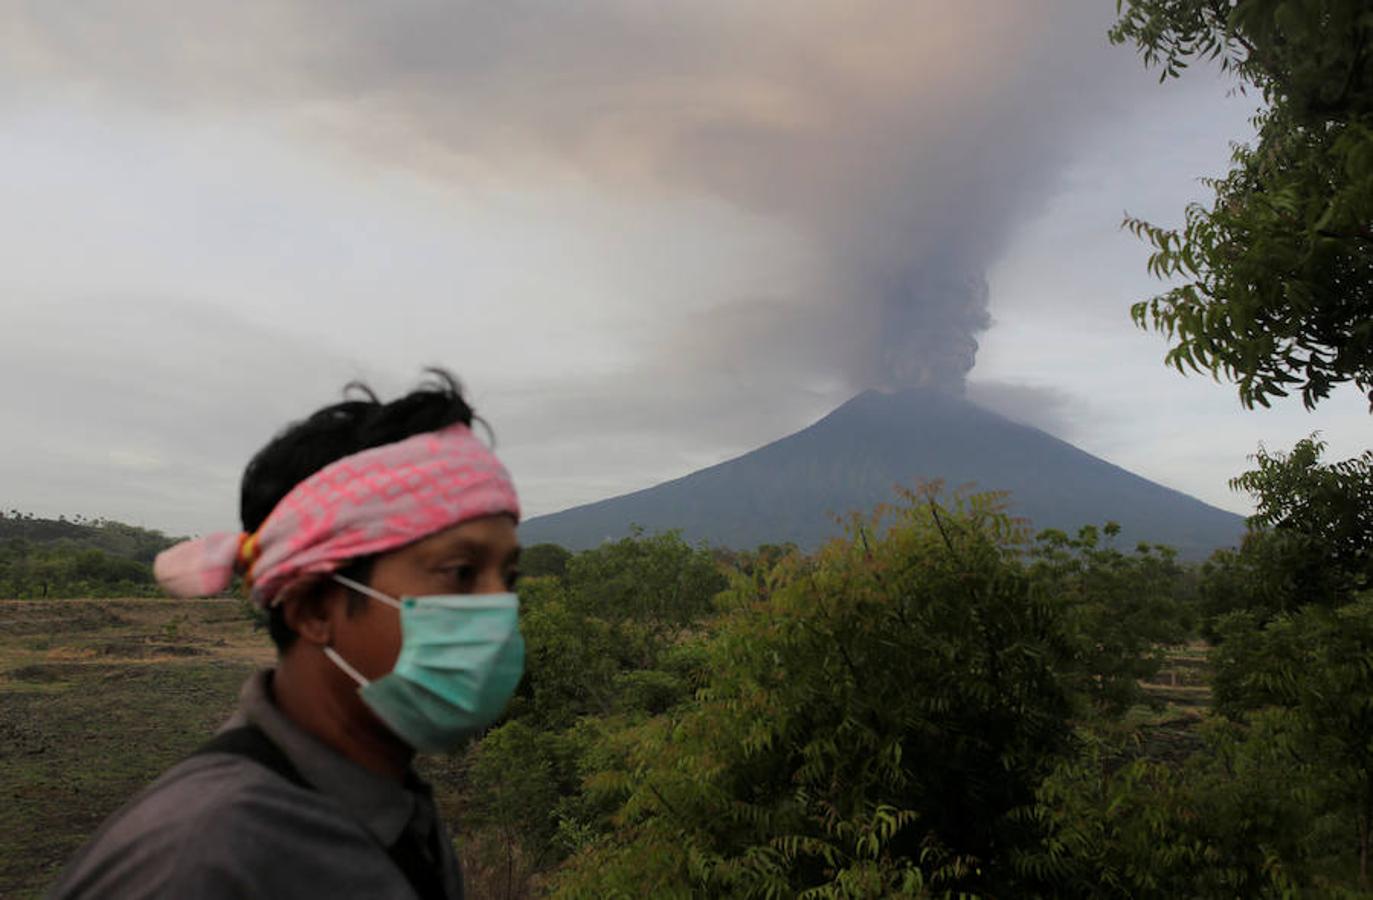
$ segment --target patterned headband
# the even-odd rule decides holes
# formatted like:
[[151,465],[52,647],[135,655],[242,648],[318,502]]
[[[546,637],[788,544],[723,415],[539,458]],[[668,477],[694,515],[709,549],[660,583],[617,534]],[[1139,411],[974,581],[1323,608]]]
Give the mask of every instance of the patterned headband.
[[417,435],[396,443],[368,449],[333,462],[296,485],[275,507],[255,533],[219,532],[172,546],[157,557],[153,570],[160,586],[177,597],[205,596],[227,590],[235,573],[245,574],[252,586],[252,600],[264,609],[272,604],[280,590],[298,575],[333,573],[350,559],[386,552],[467,520],[498,514],[520,515],[515,489],[506,469],[466,425],[454,425],[439,431]]

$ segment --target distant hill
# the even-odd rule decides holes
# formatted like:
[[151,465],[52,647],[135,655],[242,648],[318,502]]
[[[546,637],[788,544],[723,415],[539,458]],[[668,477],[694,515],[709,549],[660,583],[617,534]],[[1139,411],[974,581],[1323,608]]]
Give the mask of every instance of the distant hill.
[[176,541],[163,533],[109,520],[90,520],[79,517],[47,519],[13,511],[0,514],[0,598],[51,597],[95,597],[149,595],[158,593],[151,566],[155,555]]
[[156,531],[105,519],[86,519],[82,517],[48,519],[13,511],[0,513],[0,543],[21,540],[33,545],[57,544],[73,548],[98,550],[112,555],[150,564],[158,553],[179,540]]
[[1054,527],[1072,531],[1085,524],[1121,523],[1121,547],[1143,540],[1171,545],[1187,558],[1202,558],[1218,547],[1235,545],[1245,530],[1243,518],[1124,470],[1035,428],[1017,423],[959,398],[920,389],[887,394],[871,391],[857,396],[810,427],[744,455],[651,488],[529,520],[520,527],[524,543],[554,542],[575,550],[624,536],[633,523],[652,531],[680,529],[687,539],[740,549],[788,541],[810,549],[839,532],[833,516],[895,500],[894,488],[941,478],[950,488],[972,483],[978,490],[1009,490],[1012,513],[1029,518],[1036,528]]

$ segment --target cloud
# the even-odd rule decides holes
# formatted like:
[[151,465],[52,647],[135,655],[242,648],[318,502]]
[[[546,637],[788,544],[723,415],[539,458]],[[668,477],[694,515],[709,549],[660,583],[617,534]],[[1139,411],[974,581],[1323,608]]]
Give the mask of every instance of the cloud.
[[316,345],[285,337],[275,330],[215,309],[181,302],[104,298],[82,302],[49,303],[6,312],[6,328],[0,331],[0,381],[9,386],[0,402],[0,415],[11,438],[0,447],[0,481],[6,485],[6,506],[47,514],[104,515],[185,533],[236,526],[238,481],[245,462],[279,428],[339,396],[339,390],[350,378],[372,374]]
[[967,398],[978,405],[1018,422],[1036,427],[1061,439],[1072,441],[1080,431],[1090,409],[1084,399],[1056,386],[1017,382],[975,379],[968,382]]
[[[1138,78],[1134,59],[1105,45],[1110,11],[1095,0],[925,2],[739,3],[642,4],[615,0],[587,3],[300,2],[253,5],[142,0],[103,16],[58,4],[37,4],[6,17],[3,41],[9,74],[56,91],[98,93],[184,116],[231,114],[270,118],[314,143],[460,185],[478,181],[550,182],[575,172],[611,192],[707,195],[784,224],[811,243],[824,274],[800,297],[781,297],[758,332],[827,347],[814,358],[813,376],[844,379],[850,386],[963,383],[988,320],[984,273],[1016,225],[1045,197],[1082,132],[1109,117]],[[724,319],[756,315],[754,299],[725,297],[716,308]],[[775,340],[757,348],[753,362],[792,351]],[[829,315],[795,311],[822,296]],[[720,332],[712,321],[699,331],[706,339]]]
[[853,393],[846,380],[832,374],[834,362],[851,352],[837,307],[819,302],[758,298],[695,311],[642,346],[639,360],[623,367],[573,378],[537,378],[484,391],[482,406],[495,411],[501,451],[524,490],[539,498],[544,512],[674,478],[746,451],[816,420]]

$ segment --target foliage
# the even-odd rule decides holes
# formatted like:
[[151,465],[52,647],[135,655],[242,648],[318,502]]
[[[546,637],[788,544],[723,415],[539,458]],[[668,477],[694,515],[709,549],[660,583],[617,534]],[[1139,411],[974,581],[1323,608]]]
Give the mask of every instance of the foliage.
[[1299,534],[1266,530],[1249,531],[1238,548],[1219,550],[1200,567],[1198,582],[1199,610],[1203,620],[1200,632],[1209,640],[1218,640],[1215,623],[1228,613],[1243,611],[1253,614],[1259,622],[1266,621],[1278,613],[1295,609],[1311,598],[1328,595],[1322,586],[1326,575],[1312,564],[1312,543]]
[[1136,323],[1165,333],[1173,343],[1166,360],[1180,370],[1206,371],[1235,381],[1246,408],[1298,390],[1306,406],[1313,407],[1339,383],[1351,381],[1373,399],[1373,73],[1370,69],[1373,19],[1364,0],[1117,0],[1119,18],[1111,33],[1112,42],[1136,44],[1146,64],[1161,68],[1161,78],[1177,77],[1193,61],[1212,61],[1261,94],[1265,105],[1256,116],[1257,142],[1235,145],[1229,175],[1206,182],[1216,195],[1210,206],[1190,205],[1182,229],[1168,229],[1129,217],[1124,224],[1153,246],[1149,271],[1183,283],[1132,308]]
[[[849,538],[808,556],[786,546],[734,552],[689,547],[675,535],[638,535],[569,557],[561,571],[520,582],[527,673],[504,719],[459,757],[443,762],[462,803],[459,843],[473,890],[491,897],[803,897],[1052,896],[1061,897],[1352,896],[1367,854],[1373,721],[1373,596],[1353,578],[1363,564],[1356,505],[1346,499],[1368,481],[1366,460],[1326,464],[1315,442],[1285,454],[1265,455],[1235,484],[1255,492],[1260,512],[1244,545],[1192,573],[1165,547],[1116,548],[1114,525],[1028,537],[989,494],[941,502],[932,489],[868,519],[852,519]],[[1208,618],[1217,713],[1178,732],[1179,707],[1157,705],[1159,665],[1169,646],[1189,636],[1198,607]],[[1315,580],[1322,566],[1345,574]]]
[[567,565],[573,554],[568,550],[559,545],[551,543],[541,543],[523,548],[520,557],[520,570],[523,577],[540,577],[551,576],[561,578],[566,574]]
[[[1077,805],[1060,832],[1079,858],[1100,859],[1080,883],[1100,881],[1127,895],[1290,895],[1312,887],[1345,889],[1341,860],[1357,856],[1358,885],[1368,890],[1373,823],[1373,507],[1373,451],[1340,463],[1321,464],[1324,445],[1313,436],[1286,454],[1257,453],[1257,468],[1231,481],[1256,497],[1258,509],[1242,548],[1218,554],[1201,570],[1198,591],[1214,653],[1216,709],[1232,720],[1214,727],[1230,741],[1213,747],[1213,757],[1260,763],[1256,782],[1234,769],[1215,775],[1200,756],[1182,773],[1132,762],[1124,779],[1103,777],[1097,790],[1089,772],[1046,794],[1046,808]],[[1299,390],[1308,409],[1350,380],[1373,400],[1373,82],[1370,78],[1373,14],[1364,0],[1118,0],[1113,42],[1132,41],[1167,79],[1198,58],[1214,61],[1263,94],[1255,146],[1235,146],[1230,174],[1208,183],[1216,194],[1211,207],[1190,206],[1180,232],[1128,217],[1125,225],[1153,244],[1150,272],[1183,283],[1132,309],[1136,322],[1170,336],[1170,364],[1235,380],[1246,408]],[[1218,872],[1226,877],[1209,885],[1170,876],[1178,859],[1182,872]],[[1149,840],[1131,847],[1129,810],[1138,808]],[[1130,792],[1137,776],[1152,782],[1146,792]],[[1335,849],[1321,860],[1317,845]]]
[[1289,714],[1303,764],[1321,772],[1320,795],[1327,809],[1343,812],[1353,824],[1349,844],[1360,854],[1362,882],[1368,884],[1373,821],[1373,594],[1368,594],[1351,604],[1334,609],[1311,604],[1294,613],[1285,613],[1259,628],[1248,613],[1236,613],[1221,622],[1222,642],[1215,651],[1217,708],[1229,715],[1243,719],[1249,711],[1274,707]]
[[1373,587],[1373,449],[1349,460],[1322,465],[1320,460],[1326,444],[1313,437],[1298,442],[1290,454],[1270,454],[1261,448],[1253,458],[1259,467],[1232,480],[1232,487],[1250,492],[1259,505],[1249,524],[1258,529],[1274,529],[1302,537],[1314,556],[1310,577],[1333,576],[1332,590],[1341,593]]
[[[690,547],[674,535],[632,536],[574,556],[547,551],[549,571],[520,582],[527,673],[504,720],[451,765],[463,800],[461,844],[474,888],[492,896],[946,896],[1277,896],[1346,894],[1366,869],[1373,804],[1373,599],[1367,591],[1366,458],[1326,464],[1314,438],[1286,454],[1259,453],[1256,468],[1233,483],[1255,494],[1259,510],[1241,550],[1218,554],[1194,576],[1166,547],[1117,548],[1115,525],[1027,537],[989,495],[957,498],[945,509],[931,491],[851,525],[850,537],[809,556],[789,546],[730,552]],[[1190,635],[1199,608],[1216,643],[1211,656],[1218,715],[1181,743],[1160,743],[1151,730],[1171,712],[1142,709],[1168,647]],[[68,581],[105,578],[108,551],[74,545],[85,523],[25,524],[28,534],[0,546],[23,548],[29,563],[56,548]]]
[[1101,710],[1117,715],[1144,699],[1140,683],[1158,673],[1167,647],[1184,641],[1194,627],[1187,575],[1171,549],[1141,543],[1131,555],[1101,542],[1103,532],[1108,541],[1120,532],[1116,523],[1108,523],[1101,533],[1092,526],[1082,528],[1074,539],[1057,529],[1041,532],[1031,553],[1031,574],[1063,604],[1068,618],[1067,631],[1079,645],[1075,657],[1079,686]]
[[606,715],[619,707],[658,706],[688,690],[684,671],[670,672],[673,657],[682,658],[674,640],[712,610],[711,600],[727,583],[710,553],[685,544],[676,533],[645,537],[639,534],[568,558],[564,577],[524,578],[521,582],[522,611],[521,628],[526,644],[526,674],[509,714],[554,729],[566,728],[584,715]]
[[486,735],[469,753],[463,773],[467,830],[463,852],[485,891],[504,897],[523,897],[540,872],[597,839],[608,826],[612,807],[581,789],[584,778],[608,763],[602,736],[610,725],[662,712],[688,698],[700,677],[701,659],[682,638],[712,610],[711,596],[726,584],[711,553],[685,545],[676,534],[645,537],[638,532],[627,539],[573,556],[550,544],[535,555],[534,571],[542,571],[549,558],[556,573],[529,577],[528,557],[522,558],[521,629],[525,642],[525,675],[501,725]]
[[539,851],[549,847],[558,825],[552,814],[560,792],[557,736],[550,732],[537,730],[520,721],[510,721],[486,735],[473,754],[469,775],[473,789],[468,796],[467,819],[470,827],[478,832],[485,831],[495,838],[486,845],[497,857],[487,863],[502,873],[506,897],[516,894],[515,885],[524,881],[546,861],[538,858]]
[[864,523],[855,523],[852,539],[823,549],[812,566],[785,562],[772,572],[765,590],[741,574],[728,595],[729,615],[707,642],[707,682],[694,699],[661,716],[629,721],[609,738],[619,760],[589,782],[594,791],[619,799],[614,831],[573,858],[558,876],[557,892],[567,896],[922,896],[931,891],[985,890],[1013,895],[1034,883],[1005,864],[1010,848],[1035,846],[1041,835],[1027,814],[1041,780],[1071,745],[1067,723],[1076,706],[1068,684],[1055,670],[1073,652],[1057,603],[1042,594],[1019,561],[1018,535],[1008,519],[986,498],[972,498],[955,514],[922,502],[891,513],[891,528],[878,540]]
[[1201,590],[1216,645],[1212,652],[1216,709],[1239,723],[1281,715],[1292,748],[1293,770],[1319,773],[1306,783],[1321,807],[1338,822],[1328,842],[1357,855],[1360,882],[1369,886],[1370,824],[1373,820],[1373,592],[1368,591],[1370,564],[1369,498],[1373,496],[1373,456],[1322,465],[1322,444],[1310,438],[1299,443],[1290,454],[1257,454],[1257,467],[1232,482],[1254,494],[1259,512],[1250,520],[1252,532],[1238,553],[1218,556],[1202,573]]
[[750,551],[735,551],[722,548],[714,551],[717,561],[735,571],[751,577],[762,577],[785,559],[801,554],[799,548],[795,543],[787,542],[780,544],[763,544]]
[[[1373,598],[1356,590],[1358,511],[1344,498],[1366,479],[1362,462],[1323,464],[1315,443],[1285,455],[1266,455],[1235,484],[1255,492],[1260,512],[1241,550],[1216,555],[1198,574],[1158,546],[1117,549],[1115,525],[1027,537],[991,495],[955,498],[947,509],[932,490],[852,525],[849,536],[812,555],[774,546],[741,553],[690,548],[677,537],[636,535],[569,558],[563,575],[526,578],[521,589],[528,672],[504,722],[475,746],[464,762],[465,855],[492,896],[657,897],[1120,896],[1352,896],[1368,841],[1370,754],[1373,743]],[[1207,617],[1218,712],[1178,733],[1178,707],[1162,707],[1154,680],[1168,648],[1191,635],[1198,609]],[[1314,578],[1335,559],[1345,576]]]
[[509,717],[527,719],[545,728],[559,729],[568,727],[581,715],[609,713],[613,705],[615,680],[621,669],[622,644],[611,627],[601,619],[577,614],[570,610],[562,583],[552,579],[524,579],[520,587],[522,602],[521,629],[525,642],[525,675],[510,709]]
[[1244,611],[1252,615],[1255,628],[1282,612],[1292,612],[1309,603],[1332,607],[1349,603],[1356,592],[1373,584],[1373,451],[1349,460],[1326,464],[1320,460],[1325,445],[1313,437],[1299,442],[1289,454],[1271,454],[1262,449],[1253,457],[1258,467],[1232,480],[1232,487],[1248,491],[1256,500],[1257,512],[1250,520],[1250,529],[1239,549],[1219,551],[1202,566],[1199,576],[1200,609],[1206,621],[1202,632],[1212,639],[1219,637],[1214,625],[1227,613]]
[[1050,835],[1041,851],[1024,854],[1018,864],[1054,882],[1056,896],[1142,898],[1293,896],[1298,885],[1311,883],[1311,860],[1320,855],[1319,809],[1309,787],[1310,771],[1294,752],[1295,736],[1286,717],[1276,714],[1259,718],[1249,727],[1217,720],[1204,728],[1205,748],[1180,767],[1148,759],[1124,759],[1124,749],[1089,736],[1084,753],[1067,762],[1044,783],[1037,812]]
[[574,613],[603,620],[617,630],[625,645],[623,652],[634,654],[638,667],[651,668],[656,655],[682,631],[710,611],[712,598],[727,584],[710,552],[689,546],[676,531],[646,537],[637,529],[632,536],[579,554],[568,562],[566,578],[568,609]]

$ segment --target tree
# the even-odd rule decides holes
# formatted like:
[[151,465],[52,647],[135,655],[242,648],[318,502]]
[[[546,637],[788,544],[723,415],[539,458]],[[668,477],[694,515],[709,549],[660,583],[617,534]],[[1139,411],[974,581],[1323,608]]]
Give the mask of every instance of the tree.
[[1052,880],[1054,897],[1112,898],[1243,897],[1311,897],[1300,889],[1312,884],[1314,864],[1328,849],[1319,802],[1309,790],[1315,773],[1297,759],[1292,718],[1283,711],[1269,711],[1247,726],[1212,718],[1201,729],[1205,748],[1180,765],[1130,756],[1117,740],[1095,738],[1044,782],[1036,814],[1049,834],[1042,849],[1025,854],[1022,864]]
[[[1186,594],[1185,573],[1170,549],[1142,543],[1129,555],[1101,542],[1097,528],[1089,526],[1080,529],[1075,539],[1053,528],[1040,533],[1032,550],[1030,573],[1039,585],[1058,600],[1068,618],[1070,633],[1079,646],[1075,657],[1079,684],[1098,710],[1115,715],[1145,700],[1140,682],[1156,675],[1164,662],[1166,645],[1181,643],[1192,630],[1191,609],[1183,600]],[[1108,540],[1119,533],[1119,525],[1109,522],[1103,530]]]
[[528,577],[556,576],[560,578],[565,575],[568,562],[572,556],[571,552],[559,545],[551,543],[541,543],[524,548],[520,557],[520,570],[523,576]]
[[525,673],[508,713],[511,718],[520,718],[546,730],[566,728],[582,715],[607,713],[613,705],[615,680],[621,669],[619,652],[621,644],[612,628],[600,619],[569,611],[564,591],[554,579],[547,577],[521,581],[522,610],[521,629],[525,643]]
[[1212,653],[1216,705],[1220,712],[1241,724],[1259,717],[1282,720],[1293,761],[1320,776],[1308,785],[1320,808],[1340,817],[1348,826],[1331,837],[1358,853],[1360,885],[1368,888],[1370,855],[1373,850],[1373,641],[1373,521],[1373,451],[1343,462],[1321,464],[1322,444],[1313,438],[1299,442],[1290,454],[1257,454],[1258,467],[1231,482],[1255,495],[1258,510],[1250,520],[1251,532],[1238,554],[1217,558],[1202,577],[1202,594],[1212,604],[1221,599],[1212,631],[1218,642]]
[[494,870],[495,877],[489,877],[486,895],[495,896],[497,884],[502,898],[525,896],[523,888],[531,872],[539,869],[557,826],[552,814],[559,794],[556,736],[513,720],[488,733],[470,754],[469,783],[465,807],[466,823],[477,835],[489,839],[478,847],[482,870]]
[[1251,527],[1272,529],[1303,537],[1316,561],[1307,584],[1335,579],[1334,590],[1355,591],[1373,586],[1373,450],[1341,462],[1321,464],[1321,457],[1326,445],[1314,436],[1298,442],[1290,454],[1270,454],[1262,447],[1253,458],[1259,467],[1231,480],[1232,487],[1249,492],[1257,500],[1257,512],[1249,521]]
[[1316,545],[1305,536],[1288,531],[1249,530],[1238,549],[1220,549],[1200,566],[1198,589],[1202,636],[1211,641],[1217,640],[1216,623],[1228,613],[1247,611],[1261,624],[1280,613],[1293,611],[1308,602],[1334,596],[1329,588],[1332,574],[1320,568]]
[[1373,450],[1344,461],[1325,463],[1321,458],[1325,445],[1314,437],[1299,441],[1290,453],[1272,453],[1262,448],[1252,458],[1258,467],[1231,480],[1231,487],[1251,493],[1257,508],[1239,550],[1219,550],[1201,568],[1198,592],[1206,621],[1202,629],[1208,638],[1219,638],[1215,624],[1227,613],[1247,611],[1258,628],[1280,613],[1290,613],[1310,604],[1331,608],[1350,603],[1358,592],[1373,587]]
[[1161,67],[1161,79],[1177,76],[1194,61],[1214,61],[1262,96],[1265,105],[1254,120],[1258,133],[1255,145],[1236,145],[1229,175],[1206,182],[1216,195],[1209,207],[1193,203],[1180,230],[1163,228],[1129,217],[1124,224],[1154,247],[1148,269],[1161,278],[1179,278],[1183,283],[1131,309],[1137,324],[1163,332],[1173,343],[1166,360],[1180,371],[1204,371],[1236,381],[1241,401],[1247,408],[1299,390],[1306,407],[1313,407],[1339,383],[1352,382],[1373,401],[1373,68],[1373,23],[1366,0],[1117,0],[1119,18],[1110,35],[1114,43],[1134,42],[1147,65]]
[[1346,814],[1352,826],[1348,843],[1358,853],[1360,885],[1370,887],[1370,856],[1373,852],[1373,596],[1368,596],[1334,610],[1311,604],[1292,614],[1282,614],[1259,629],[1247,613],[1236,613],[1221,622],[1223,641],[1216,650],[1216,692],[1219,709],[1242,721],[1253,711],[1273,707],[1289,716],[1300,757],[1322,775],[1318,788],[1322,808]]
[[658,653],[675,637],[711,610],[711,599],[727,585],[710,551],[689,546],[676,531],[649,536],[636,529],[631,536],[578,554],[567,563],[566,577],[568,609],[579,615],[598,618],[612,625],[625,641],[625,650],[637,656],[638,667],[651,668]]
[[152,562],[157,553],[176,542],[162,533],[106,520],[91,520],[80,516],[43,519],[11,510],[8,514],[0,512],[0,595],[16,597],[78,597],[147,596],[160,592],[153,577]]

